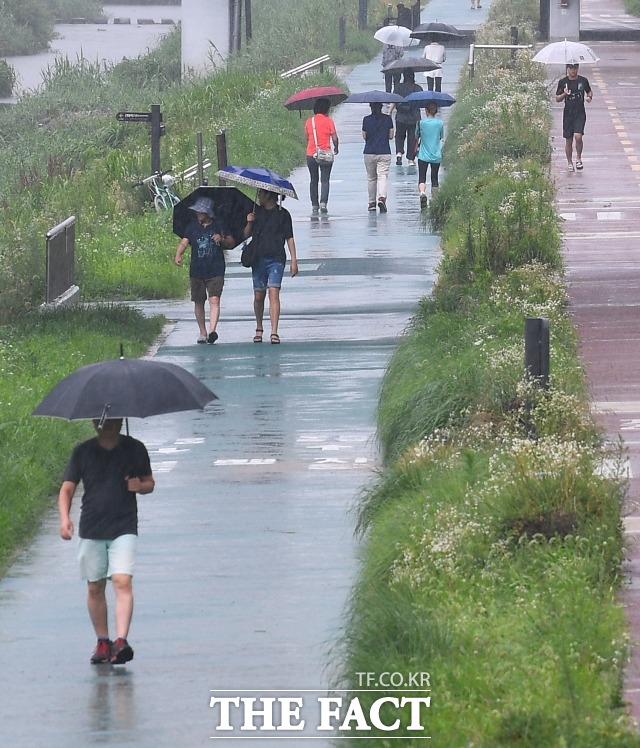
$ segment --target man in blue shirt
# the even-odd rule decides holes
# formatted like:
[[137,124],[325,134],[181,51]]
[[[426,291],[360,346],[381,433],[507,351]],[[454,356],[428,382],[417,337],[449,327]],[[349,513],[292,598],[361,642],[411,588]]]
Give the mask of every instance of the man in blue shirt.
[[371,114],[363,118],[362,127],[362,136],[365,142],[364,152],[364,160],[368,183],[368,195],[369,199],[368,210],[372,212],[376,211],[376,196],[377,198],[377,205],[381,213],[387,213],[387,179],[391,162],[391,151],[389,142],[394,136],[394,129],[393,120],[390,115],[382,113],[382,103],[370,103]]

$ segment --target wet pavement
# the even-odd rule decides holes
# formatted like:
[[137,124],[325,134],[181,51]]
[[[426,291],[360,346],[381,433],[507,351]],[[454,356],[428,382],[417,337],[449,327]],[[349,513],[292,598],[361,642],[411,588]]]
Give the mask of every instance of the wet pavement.
[[[336,649],[358,559],[351,508],[363,486],[374,477],[378,462],[374,417],[381,377],[419,299],[431,290],[440,241],[429,232],[419,208],[416,167],[391,167],[388,214],[368,213],[361,124],[367,105],[343,105],[333,113],[342,143],[333,171],[328,216],[311,216],[306,166],[290,175],[302,199],[285,201],[292,214],[300,262],[299,277],[285,277],[282,290],[281,345],[255,344],[250,273],[231,255],[223,298],[219,341],[213,346],[195,346],[197,330],[190,301],[139,304],[149,313],[160,311],[171,321],[154,355],[182,365],[206,382],[221,399],[203,411],[131,421],[131,433],[148,444],[157,485],[154,494],[140,498],[140,554],[134,584],[136,607],[130,640],[135,650],[135,660],[125,667],[89,666],[94,640],[76,567],[74,544],[58,539],[56,514],[52,511],[35,541],[22,553],[0,585],[0,656],[4,682],[12,686],[0,703],[0,729],[13,748],[113,746],[247,745],[249,740],[214,733],[220,717],[209,705],[210,693],[259,697],[280,689],[293,696],[304,690],[325,695],[341,657]],[[346,81],[353,92],[383,87],[380,58],[349,73]],[[449,52],[443,87],[452,92],[468,53],[463,48]],[[330,745],[330,738],[316,734],[311,718],[304,732],[320,748]],[[467,11],[479,24],[487,11]],[[287,745],[309,744],[287,736]],[[168,262],[176,246],[167,246]]]

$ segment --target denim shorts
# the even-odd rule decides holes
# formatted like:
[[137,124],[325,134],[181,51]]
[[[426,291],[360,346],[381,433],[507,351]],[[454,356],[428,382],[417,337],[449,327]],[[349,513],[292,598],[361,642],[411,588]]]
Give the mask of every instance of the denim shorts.
[[263,291],[271,287],[280,288],[286,264],[269,258],[259,258],[252,268],[253,289],[257,291]]
[[115,540],[97,540],[80,538],[78,545],[78,558],[81,577],[89,582],[95,582],[111,577],[115,574],[124,574],[132,576],[135,566],[138,536],[133,534],[120,535]]

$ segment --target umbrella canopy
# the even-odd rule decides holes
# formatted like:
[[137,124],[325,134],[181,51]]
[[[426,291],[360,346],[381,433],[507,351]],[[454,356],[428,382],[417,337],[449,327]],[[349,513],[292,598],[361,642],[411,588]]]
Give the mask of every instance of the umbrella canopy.
[[458,37],[462,36],[461,32],[453,25],[437,21],[433,21],[420,24],[414,28],[409,37],[416,39],[426,39],[436,35],[443,37]]
[[566,40],[549,44],[544,47],[533,57],[533,61],[545,64],[558,64],[562,65],[573,64],[592,64],[598,62],[599,58],[591,48],[584,44],[564,39]]
[[173,207],[173,233],[180,237],[184,237],[187,225],[194,219],[194,214],[190,207],[194,205],[199,198],[204,197],[211,199],[213,203],[215,216],[226,225],[238,244],[242,241],[244,228],[247,214],[253,210],[253,201],[236,187],[226,186],[202,186],[197,188]]
[[101,362],[81,367],[64,378],[50,391],[32,413],[36,416],[50,416],[73,420],[112,418],[144,417],[188,410],[200,409],[217,397],[212,391],[188,371],[174,364],[148,359],[129,359],[122,358]]
[[407,95],[404,99],[404,101],[418,103],[424,106],[430,102],[435,102],[440,107],[447,107],[453,105],[456,100],[448,93],[432,91],[424,91],[414,92]]
[[378,90],[371,90],[352,94],[346,99],[344,103],[398,103],[404,101],[404,99],[401,95]]
[[407,27],[395,25],[388,25],[377,30],[373,38],[385,44],[402,47],[408,47],[415,43],[411,36],[411,30]]
[[396,60],[382,68],[382,72],[404,72],[405,70],[417,72],[424,72],[440,68],[440,66],[431,60],[425,58],[409,57],[403,57],[403,58]]
[[347,98],[347,94],[339,88],[332,86],[325,87],[315,87],[304,89],[293,94],[284,102],[284,106],[290,110],[313,110],[316,101],[320,98],[328,98],[332,106],[341,103]]
[[230,181],[260,189],[265,189],[283,195],[298,199],[295,189],[292,183],[271,170],[261,167],[250,167],[229,165],[217,171],[215,175]]

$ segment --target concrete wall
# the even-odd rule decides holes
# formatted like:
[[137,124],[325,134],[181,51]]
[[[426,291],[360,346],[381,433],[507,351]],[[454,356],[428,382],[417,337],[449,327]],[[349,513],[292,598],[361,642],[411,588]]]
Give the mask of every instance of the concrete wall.
[[549,37],[550,41],[556,41],[566,39],[574,41],[579,41],[580,24],[580,0],[550,0],[549,29]]
[[224,64],[229,54],[231,21],[230,0],[182,0],[182,62],[183,76],[201,76]]

